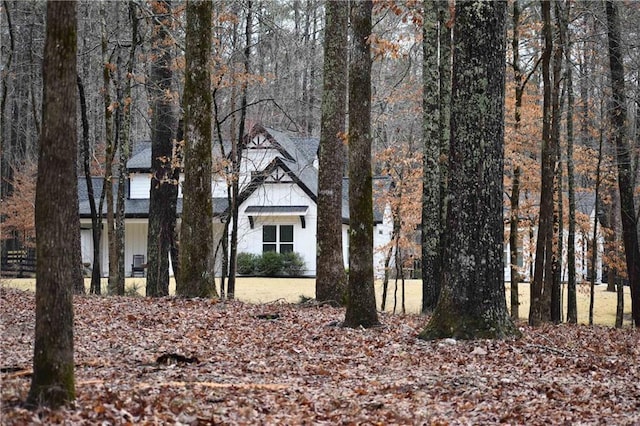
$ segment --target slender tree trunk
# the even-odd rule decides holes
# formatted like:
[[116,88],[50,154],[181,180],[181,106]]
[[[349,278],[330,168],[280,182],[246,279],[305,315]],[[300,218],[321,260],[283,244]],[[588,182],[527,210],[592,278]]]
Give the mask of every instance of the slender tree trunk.
[[208,1],[199,1],[193,0],[187,3],[186,52],[185,84],[183,106],[185,110],[185,180],[183,186],[183,211],[181,227],[181,275],[176,290],[177,295],[189,297],[217,297],[215,285],[213,258],[213,214],[211,192],[212,160],[211,156],[212,148],[211,133],[212,101],[210,64],[212,40],[212,3]]
[[[132,98],[132,81],[131,77],[133,73],[137,40],[137,20],[133,2],[129,2],[128,6],[131,23],[131,43],[125,77],[123,73],[122,52],[118,51],[117,74],[117,90],[118,108],[116,112],[116,119],[120,142],[119,147],[118,178],[115,222],[116,226],[116,242],[118,265],[116,287],[110,290],[110,294],[124,295],[125,291],[125,199],[125,188],[127,177],[127,162],[131,155],[131,143],[130,138]],[[124,81],[124,89],[122,86]]]
[[456,2],[454,37],[454,54],[451,120],[451,147],[449,161],[448,210],[444,244],[443,283],[439,301],[432,317],[419,337],[425,339],[451,337],[463,339],[486,338],[503,338],[519,334],[509,315],[506,306],[504,283],[502,198],[503,194],[505,36],[506,26],[506,2],[475,2]]
[[[510,200],[510,235],[509,239],[510,251],[510,310],[512,319],[516,322],[519,318],[519,284],[520,278],[517,266],[518,252],[519,213],[520,181],[521,170],[519,165],[514,166],[511,195]],[[519,0],[513,0],[513,12],[512,16],[513,28],[512,46],[514,79],[515,83],[515,131],[517,135],[520,129],[522,100],[523,92],[522,82],[523,78],[520,63],[520,52],[519,48],[520,36],[520,7]]]
[[342,249],[342,186],[345,151],[343,137],[345,126],[347,82],[347,55],[349,2],[332,1],[325,4],[326,22],[325,26],[321,132],[318,157],[319,159],[317,215],[316,300],[323,302],[328,301],[343,303],[346,289],[346,278]]
[[598,220],[599,216],[600,194],[601,172],[603,136],[601,130],[598,153],[596,172],[594,214],[594,219],[591,243],[591,257],[590,261],[591,267],[590,290],[589,317],[589,325],[593,325],[595,288],[595,283],[597,274],[598,234]]
[[531,285],[529,324],[533,326],[539,325],[543,321],[550,321],[551,314],[550,310],[552,269],[553,239],[553,199],[554,183],[553,185],[555,151],[551,131],[552,82],[550,77],[553,34],[551,20],[550,1],[541,0],[543,23],[543,31],[545,44],[542,56],[543,94],[543,109],[541,186],[538,233],[536,246],[535,267],[533,281]]
[[154,35],[152,41],[154,58],[151,64],[150,88],[149,93],[153,112],[151,129],[152,149],[152,171],[149,207],[149,224],[147,246],[148,267],[147,272],[146,295],[154,297],[168,295],[169,285],[169,253],[176,224],[176,209],[178,188],[177,173],[178,167],[174,164],[175,140],[177,123],[172,90],[172,71],[173,43],[168,32],[172,12],[171,1],[165,0],[154,4],[155,21],[154,26]]
[[83,83],[79,75],[77,77],[77,84],[79,96],[80,112],[82,127],[82,156],[84,176],[87,188],[88,200],[90,208],[92,225],[93,258],[91,275],[90,290],[91,294],[100,294],[101,265],[100,256],[101,256],[100,245],[102,222],[96,208],[92,176],[90,166],[89,125],[87,110],[86,97]]
[[372,1],[354,1],[351,5],[352,50],[349,71],[349,185],[350,239],[349,250],[350,266],[348,280],[347,306],[344,323],[346,327],[371,327],[379,324],[376,308],[373,277],[373,218],[371,146],[372,141],[371,130],[371,60],[369,39],[372,28]]
[[421,227],[422,231],[422,290],[423,294],[422,307],[422,312],[433,312],[437,304],[440,292],[441,242],[442,227],[441,218],[441,164],[442,151],[440,141],[440,83],[438,49],[439,31],[445,31],[439,25],[438,15],[439,3],[428,0],[424,0],[423,49],[423,138],[424,142],[423,153],[423,182]]
[[102,32],[101,42],[103,66],[103,92],[106,148],[105,171],[103,183],[102,194],[105,198],[106,204],[107,235],[108,245],[108,288],[114,288],[114,283],[117,264],[117,256],[115,243],[114,226],[113,171],[113,163],[117,149],[116,135],[114,131],[113,112],[112,101],[110,93],[111,87],[111,60],[108,50],[108,41],[106,15],[106,5],[102,4],[100,8]]
[[[82,127],[82,155],[83,167],[91,216],[92,228],[92,239],[93,251],[90,288],[89,291],[92,294],[100,294],[102,269],[101,254],[102,218],[102,202],[99,203],[100,208],[96,207],[95,194],[91,172],[91,157],[89,135],[90,131],[87,107],[87,103],[83,81],[78,73],[77,82],[79,96]],[[86,59],[83,66],[84,76],[89,75],[85,68],[86,64]],[[86,37],[82,42],[86,49]]]
[[[574,109],[573,77],[572,64],[570,64],[571,46],[570,40],[568,39],[565,57],[567,62],[566,70],[567,86],[567,114],[566,121],[567,143],[567,169],[568,191],[568,206],[569,210],[568,217],[567,264],[568,277],[567,292],[567,322],[575,324],[577,321],[577,302],[575,250],[576,226],[575,176],[573,155],[574,133],[573,113]],[[570,11],[567,10],[567,17]]]
[[76,89],[77,31],[75,2],[47,2],[47,23],[43,67],[43,97],[42,130],[39,153],[35,211],[36,233],[36,304],[35,335],[32,379],[27,401],[28,405],[34,408],[45,406],[56,408],[75,399],[73,325],[73,288],[78,283],[82,284],[81,258],[77,182],[77,146],[76,97],[72,95]]
[[640,248],[638,240],[638,219],[636,215],[634,200],[634,174],[631,163],[631,158],[627,136],[627,114],[623,58],[617,5],[612,1],[606,0],[607,24],[613,105],[611,116],[613,131],[611,138],[616,148],[622,229],[627,267],[627,275],[629,280],[631,292],[632,316],[635,327],[640,327]]
[[[237,140],[234,151],[231,156],[234,158],[233,168],[234,172],[232,186],[232,223],[229,262],[229,275],[227,295],[230,299],[235,298],[235,289],[237,265],[238,225],[239,199],[239,178],[242,155],[242,149],[245,139],[245,125],[247,110],[247,100],[248,84],[244,80],[241,90],[241,110]],[[247,1],[247,11],[245,31],[244,64],[244,72],[247,76],[250,72],[250,59],[252,39],[252,0]]]
[[510,251],[510,265],[511,287],[510,291],[511,317],[516,322],[519,318],[519,287],[520,273],[518,267],[518,249],[519,241],[518,237],[519,215],[520,179],[521,168],[517,165],[514,170],[510,200],[510,233],[509,237]]
[[552,115],[551,120],[551,137],[554,150],[554,190],[556,201],[554,212],[552,268],[550,309],[551,321],[557,324],[562,321],[562,305],[561,301],[562,289],[561,285],[563,241],[563,197],[562,186],[563,180],[562,175],[560,141],[560,131],[562,108],[562,91],[561,84],[562,68],[564,53],[565,36],[566,32],[563,27],[563,13],[561,3],[557,0],[554,4],[558,41],[554,46],[553,63]]

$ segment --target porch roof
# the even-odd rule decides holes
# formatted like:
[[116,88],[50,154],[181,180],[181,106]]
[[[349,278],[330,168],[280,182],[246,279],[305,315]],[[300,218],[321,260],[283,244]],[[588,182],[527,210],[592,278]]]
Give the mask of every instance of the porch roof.
[[300,205],[300,206],[277,205],[271,206],[265,206],[253,205],[249,206],[245,209],[245,213],[256,216],[275,215],[280,215],[285,216],[292,215],[297,216],[306,214],[308,210],[309,206]]

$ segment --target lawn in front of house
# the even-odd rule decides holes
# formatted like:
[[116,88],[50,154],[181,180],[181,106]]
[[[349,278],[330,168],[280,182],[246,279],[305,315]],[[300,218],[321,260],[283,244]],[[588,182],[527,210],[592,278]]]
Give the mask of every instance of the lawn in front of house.
[[[315,294],[315,278],[281,278],[241,277],[236,279],[236,298],[242,301],[259,304],[277,301],[284,301],[290,303],[297,303],[303,298],[313,298]],[[615,322],[616,302],[616,293],[606,292],[606,285],[596,285],[595,292],[594,323],[599,324],[613,326]],[[421,280],[405,280],[405,307],[407,313],[419,313],[421,305]],[[395,313],[402,313],[402,283],[398,280],[397,291],[395,281],[391,280],[388,287],[385,311],[393,311],[395,301]],[[588,324],[589,296],[589,287],[587,283],[578,285],[578,323]],[[529,309],[529,283],[521,283],[519,287],[520,303],[520,319],[526,321]],[[35,291],[35,279],[0,279],[0,285]],[[145,278],[126,278],[126,286],[128,290],[136,289],[139,295],[144,295],[145,289]],[[629,323],[631,307],[629,287],[625,287],[625,324]],[[382,298],[382,281],[375,281],[377,306],[379,310]],[[505,292],[508,307],[510,303],[510,287],[507,282]],[[170,281],[170,294],[175,294],[175,282],[172,277]],[[102,279],[102,291],[106,294],[107,280]],[[566,305],[566,284],[563,288],[563,304]],[[88,292],[90,280],[85,278],[85,285]]]

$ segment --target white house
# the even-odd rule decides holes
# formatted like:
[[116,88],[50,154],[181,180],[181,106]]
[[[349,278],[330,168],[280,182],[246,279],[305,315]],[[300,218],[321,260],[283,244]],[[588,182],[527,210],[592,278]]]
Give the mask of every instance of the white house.
[[[317,157],[319,139],[294,137],[286,133],[256,125],[249,134],[243,147],[239,181],[240,187],[240,202],[238,218],[238,251],[258,254],[270,250],[298,252],[303,258],[307,267],[303,275],[316,276],[316,239],[318,168]],[[125,273],[131,275],[134,255],[146,255],[151,162],[151,144],[147,142],[136,144],[132,158],[127,163],[128,173],[125,208]],[[91,219],[85,179],[79,179],[80,208],[83,262],[92,263]],[[215,176],[212,180],[212,195],[214,211],[214,233],[221,238],[223,231],[222,220],[228,207],[226,181],[223,176]],[[385,209],[376,207],[374,213],[374,247],[379,247],[389,242],[392,229],[391,219]],[[345,266],[348,266],[348,180],[343,178],[343,254]],[[108,245],[106,232],[102,232],[101,248],[102,275],[108,274]],[[374,266],[378,274],[382,273],[383,255],[375,250]],[[102,182],[95,178],[96,194],[100,194]],[[178,216],[182,210],[181,191],[179,191]],[[384,186],[389,184],[385,178],[375,178]]]

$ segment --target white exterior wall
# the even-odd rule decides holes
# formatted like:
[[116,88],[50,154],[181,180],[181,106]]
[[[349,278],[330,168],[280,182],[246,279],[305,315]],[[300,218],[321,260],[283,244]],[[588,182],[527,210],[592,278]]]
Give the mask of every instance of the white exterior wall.
[[[84,263],[93,264],[93,240],[91,227],[92,225],[91,219],[81,219],[81,244],[82,262]],[[108,241],[106,223],[106,219],[103,219],[102,224],[101,240],[100,241],[101,248],[100,249],[101,257],[100,261],[101,265],[101,276],[108,276]]]
[[[125,277],[131,276],[131,270],[134,254],[141,254],[145,255],[145,262],[148,260],[147,255],[147,243],[148,223],[148,219],[125,219]],[[93,248],[92,233],[91,229],[81,229],[81,245],[82,259],[83,263],[93,263]],[[103,230],[101,236],[101,276],[107,277],[109,268],[108,249],[108,238],[106,224],[106,220],[103,220]],[[88,219],[82,219],[80,224],[84,227],[90,227],[92,222]]]
[[[252,193],[239,209],[238,232],[238,252],[245,252],[257,254],[262,254],[262,225],[293,225],[294,241],[294,251],[298,253],[303,257],[306,268],[304,274],[311,276],[316,274],[316,240],[317,208],[315,202],[303,191],[296,185],[292,183],[267,184]],[[305,229],[302,226],[299,214],[262,214],[254,215],[254,229],[250,227],[249,215],[245,211],[247,207],[256,205],[261,206],[309,206],[305,216]]]
[[150,195],[150,189],[151,175],[147,173],[134,173],[129,175],[129,180],[130,188],[129,199],[148,199]]

